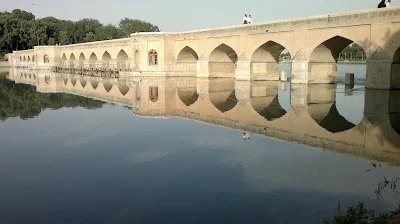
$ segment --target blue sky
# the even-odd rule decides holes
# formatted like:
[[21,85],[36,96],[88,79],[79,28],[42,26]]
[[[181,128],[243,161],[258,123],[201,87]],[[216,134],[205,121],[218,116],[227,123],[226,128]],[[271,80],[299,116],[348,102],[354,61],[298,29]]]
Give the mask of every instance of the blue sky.
[[[240,24],[245,13],[252,15],[254,22],[258,22],[303,17],[324,14],[346,12],[360,10],[375,9],[380,0],[340,0],[330,1],[326,0],[322,1],[308,0],[286,0],[278,1],[266,0],[262,1],[250,0],[241,1],[223,0],[205,0],[199,1],[177,0],[154,0],[150,1],[126,0],[115,0],[111,1],[101,0],[68,0],[63,3],[53,0],[0,0],[1,10],[5,10],[10,11],[16,8],[23,9],[32,12],[39,18],[49,16],[76,21],[83,18],[95,18],[99,20],[103,23],[108,23],[117,24],[120,19],[125,17],[142,19],[150,22],[160,27],[162,31],[180,31],[200,29]],[[392,6],[400,6],[400,0],[393,0]]]

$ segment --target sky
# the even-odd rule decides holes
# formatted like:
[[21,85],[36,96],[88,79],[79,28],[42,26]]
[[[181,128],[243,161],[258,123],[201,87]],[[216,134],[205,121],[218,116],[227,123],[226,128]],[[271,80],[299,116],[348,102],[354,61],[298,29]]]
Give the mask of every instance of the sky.
[[[53,16],[59,19],[71,20],[75,21],[85,18],[95,18],[105,24],[116,24],[124,17],[144,20],[152,23],[158,26],[163,32],[171,32],[193,30],[211,28],[241,24],[244,14],[251,14],[254,23],[259,22],[296,18],[318,15],[373,9],[377,7],[379,0],[337,0],[333,1],[323,0],[285,0],[281,1],[263,0],[247,0],[243,1],[221,0],[205,0],[199,1],[177,0],[155,0],[149,1],[127,0],[115,0],[111,1],[101,0],[68,0],[61,3],[57,0],[0,0],[0,11],[10,11],[17,8],[32,12],[38,18]],[[400,6],[400,0],[393,0],[392,7]]]

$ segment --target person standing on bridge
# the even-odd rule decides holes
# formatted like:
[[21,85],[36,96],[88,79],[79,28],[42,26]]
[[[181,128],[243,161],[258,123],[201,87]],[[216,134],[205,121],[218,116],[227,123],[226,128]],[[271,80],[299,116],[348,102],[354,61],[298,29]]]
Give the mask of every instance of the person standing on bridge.
[[252,24],[252,20],[251,15],[249,15],[248,20],[248,24]]
[[385,8],[386,6],[386,0],[382,0],[378,5],[378,8]]
[[243,24],[248,24],[248,17],[246,13],[243,19]]
[[386,7],[389,8],[390,6],[391,0],[388,0],[386,3]]

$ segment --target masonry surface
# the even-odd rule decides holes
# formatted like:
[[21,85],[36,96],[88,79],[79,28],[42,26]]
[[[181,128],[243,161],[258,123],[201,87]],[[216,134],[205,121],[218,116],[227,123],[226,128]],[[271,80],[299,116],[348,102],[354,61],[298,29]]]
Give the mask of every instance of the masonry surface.
[[400,88],[400,7],[395,7],[388,9],[380,9],[339,14],[253,24],[177,33],[135,33],[129,38],[62,46],[37,46],[30,50],[16,51],[9,55],[9,62],[11,66],[39,70],[64,69],[83,74],[90,74],[98,72],[118,73],[122,76],[129,77],[143,76],[148,77],[168,77],[179,76],[205,78],[221,77],[239,80],[279,80],[278,68],[279,56],[285,49],[290,53],[292,60],[291,82],[298,84],[335,83],[337,70],[336,64],[339,53],[347,46],[352,43],[356,43],[361,46],[367,57],[367,68],[366,87],[374,89],[395,89]]

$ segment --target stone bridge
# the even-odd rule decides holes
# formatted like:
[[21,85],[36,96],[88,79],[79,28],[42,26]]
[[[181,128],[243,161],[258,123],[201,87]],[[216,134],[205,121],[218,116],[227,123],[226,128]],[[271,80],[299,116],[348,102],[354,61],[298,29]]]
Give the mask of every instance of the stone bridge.
[[328,84],[312,85],[292,84],[290,90],[290,106],[288,110],[283,109],[279,101],[278,88],[278,81],[247,81],[228,79],[183,78],[169,77],[135,78],[128,80],[84,76],[72,74],[60,74],[48,71],[33,71],[12,69],[9,78],[17,83],[23,83],[37,86],[37,91],[47,93],[69,93],[131,107],[135,115],[153,118],[157,117],[166,118],[174,116],[195,120],[253,133],[262,136],[358,156],[395,165],[400,165],[400,96],[398,91],[378,90],[366,90],[364,117],[359,124],[353,124],[340,115],[336,107],[336,86]]
[[133,33],[130,38],[62,46],[38,46],[31,50],[23,51],[17,51],[9,55],[11,66],[35,69],[51,69],[56,67],[78,73],[91,74],[98,72],[119,72],[121,76],[138,77],[160,76],[165,77],[181,76],[211,78],[216,77],[233,78],[237,80],[279,80],[278,68],[279,56],[285,49],[292,57],[292,67],[291,82],[297,84],[336,83],[336,64],[339,53],[347,46],[352,43],[356,43],[361,46],[367,57],[367,71],[366,84],[367,88],[384,89],[400,88],[400,7],[395,8],[355,12],[279,21],[195,31],[175,33]]

